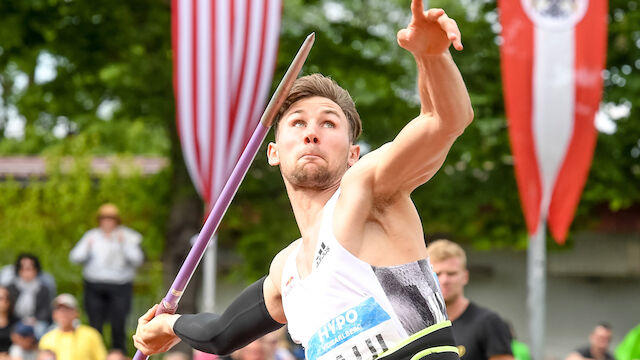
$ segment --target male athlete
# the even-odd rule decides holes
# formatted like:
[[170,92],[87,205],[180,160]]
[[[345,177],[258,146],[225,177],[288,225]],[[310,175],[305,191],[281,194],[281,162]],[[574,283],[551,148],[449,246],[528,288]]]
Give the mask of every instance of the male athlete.
[[441,294],[428,261],[420,218],[409,196],[413,190],[430,179],[441,166],[454,141],[471,121],[473,114],[465,85],[448,51],[451,44],[458,50],[462,49],[460,33],[455,22],[440,9],[423,10],[422,0],[414,0],[411,5],[412,19],[408,27],[397,34],[398,44],[413,54],[417,65],[421,111],[419,116],[407,124],[393,141],[359,159],[360,149],[354,143],[360,132],[360,120],[350,96],[330,79],[317,74],[300,78],[295,83],[274,124],[276,142],[269,144],[267,154],[269,163],[280,168],[301,236],[273,259],[268,276],[245,289],[223,314],[163,315],[153,318],[155,306],[140,318],[134,341],[138,349],[147,354],[166,351],[181,340],[200,350],[220,354],[226,354],[287,323],[292,338],[304,346],[306,358],[311,360],[382,359],[458,359],[457,352]]

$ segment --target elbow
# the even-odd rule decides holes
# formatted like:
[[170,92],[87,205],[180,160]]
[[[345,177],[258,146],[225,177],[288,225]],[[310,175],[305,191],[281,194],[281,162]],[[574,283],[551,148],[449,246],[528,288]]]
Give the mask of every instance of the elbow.
[[451,135],[452,135],[456,138],[463,134],[464,130],[471,124],[474,118],[474,113],[473,109],[470,104],[464,108],[466,109],[461,110],[458,120],[457,125],[453,130]]
[[199,350],[207,353],[214,354],[221,356],[226,356],[230,354],[241,347],[233,347],[218,340],[214,338],[209,341],[209,342],[201,344],[190,344],[195,348]]

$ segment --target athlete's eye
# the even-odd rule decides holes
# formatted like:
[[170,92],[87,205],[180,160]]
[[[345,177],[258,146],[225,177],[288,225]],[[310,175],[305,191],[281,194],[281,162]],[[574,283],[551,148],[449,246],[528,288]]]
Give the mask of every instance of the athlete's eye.
[[305,126],[305,122],[301,120],[295,120],[294,122],[293,120],[292,126],[295,127],[303,127]]
[[331,121],[326,121],[323,123],[323,127],[331,128],[335,128],[335,123]]

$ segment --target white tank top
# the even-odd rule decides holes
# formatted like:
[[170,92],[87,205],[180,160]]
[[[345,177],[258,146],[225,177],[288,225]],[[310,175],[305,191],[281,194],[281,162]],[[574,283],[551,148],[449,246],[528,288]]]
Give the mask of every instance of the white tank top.
[[283,308],[288,321],[288,330],[293,340],[304,346],[306,358],[310,360],[321,360],[374,359],[387,349],[392,348],[413,334],[434,324],[447,320],[444,302],[435,276],[427,259],[392,267],[375,267],[357,258],[343,247],[336,239],[332,230],[333,212],[340,192],[339,188],[324,207],[312,271],[302,280],[297,269],[296,259],[300,246],[290,254],[285,264],[281,281]]

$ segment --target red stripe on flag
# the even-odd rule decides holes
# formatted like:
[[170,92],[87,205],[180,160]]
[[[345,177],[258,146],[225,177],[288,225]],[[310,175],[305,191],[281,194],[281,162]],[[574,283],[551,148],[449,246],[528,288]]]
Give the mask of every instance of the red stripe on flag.
[[182,136],[180,122],[181,117],[180,116],[179,108],[180,94],[178,80],[179,58],[178,54],[179,44],[178,32],[179,12],[178,0],[172,0],[171,3],[172,10],[171,19],[172,29],[171,29],[173,56],[172,55],[173,71],[173,87],[176,109],[176,125],[179,138]]
[[[229,56],[233,61],[235,38],[239,35],[234,32],[235,21],[235,7],[236,1],[230,1],[229,8],[229,25],[228,29],[229,41]],[[237,85],[233,83],[233,65],[229,66],[230,71],[228,71],[228,84],[230,91],[230,101],[233,102],[237,95]]]
[[205,202],[208,210],[211,205],[214,196],[217,189],[214,189],[215,185],[215,178],[214,169],[218,169],[222,166],[214,167],[215,158],[216,132],[216,122],[225,121],[227,119],[217,119],[216,112],[217,107],[222,105],[218,103],[217,94],[220,89],[217,89],[216,76],[226,76],[226,74],[219,74],[217,67],[217,55],[218,51],[217,32],[217,10],[215,6],[219,4],[218,0],[211,3],[211,19],[210,17],[211,27],[210,31],[211,35],[211,57],[210,62],[211,66],[210,75],[211,102],[210,115],[210,119],[206,119],[210,124],[209,128],[210,132],[209,142],[208,146],[209,150],[208,184],[207,185],[208,194],[205,198]]
[[[248,124],[256,124],[256,116],[253,112],[257,100],[260,82],[262,78],[264,69],[264,51],[267,33],[268,14],[269,12],[270,1],[268,0],[263,2],[262,21],[260,34],[261,34],[257,68],[251,100],[248,115],[249,117]],[[246,146],[254,129],[250,126],[246,126],[244,138],[242,142],[243,149]]]
[[533,24],[522,8],[520,1],[508,0],[499,0],[498,4],[500,8],[500,19],[502,26],[502,33],[503,43],[500,49],[501,57],[503,86],[506,113],[508,121],[511,146],[514,158],[515,173],[527,227],[530,234],[535,233],[540,219],[540,208],[542,195],[541,184],[535,152],[532,125],[532,83],[534,40],[534,29]]
[[594,119],[600,103],[602,91],[602,82],[601,71],[604,67],[606,58],[606,42],[607,6],[606,1],[590,1],[588,9],[584,17],[575,27],[575,107],[574,130],[565,159],[558,175],[549,209],[549,216],[548,221],[550,230],[557,243],[563,244],[565,240],[587,178],[595,145],[597,133],[594,126]]
[[235,128],[238,114],[238,106],[241,96],[241,89],[248,85],[244,84],[244,79],[246,71],[246,66],[248,55],[248,48],[249,38],[251,23],[251,13],[252,7],[249,3],[247,5],[245,13],[245,18],[242,57],[242,62],[240,68],[240,76],[238,82],[239,85],[237,94],[235,94],[235,101],[232,102],[230,121],[231,126],[229,128],[229,137],[231,140],[233,132]]
[[203,195],[206,198],[208,192],[207,177],[202,173],[203,165],[201,161],[200,146],[198,136],[198,124],[199,120],[198,115],[198,58],[198,21],[197,17],[198,7],[198,0],[192,0],[192,10],[191,14],[192,20],[191,36],[192,44],[191,74],[192,94],[192,109],[193,117],[192,121],[193,125],[194,142],[196,161],[199,171],[198,171],[203,188]]

